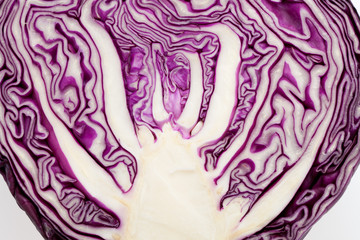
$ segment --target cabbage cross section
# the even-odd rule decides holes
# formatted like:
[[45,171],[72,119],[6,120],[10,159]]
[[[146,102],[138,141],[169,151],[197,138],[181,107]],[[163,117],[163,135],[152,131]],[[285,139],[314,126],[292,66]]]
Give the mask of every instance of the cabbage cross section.
[[360,121],[359,54],[360,20],[349,0],[248,0],[244,1],[222,0],[185,1],[181,0],[85,0],[26,0],[2,0],[0,6],[0,171],[20,206],[25,210],[45,239],[120,240],[166,239],[177,240],[250,240],[303,239],[312,226],[341,196],[359,162],[359,127]]

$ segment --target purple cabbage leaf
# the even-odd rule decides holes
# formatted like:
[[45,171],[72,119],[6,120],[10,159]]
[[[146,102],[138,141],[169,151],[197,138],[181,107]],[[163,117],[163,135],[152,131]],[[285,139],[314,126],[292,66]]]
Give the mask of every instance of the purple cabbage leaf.
[[312,226],[342,195],[359,163],[360,85],[359,79],[360,47],[360,22],[357,12],[349,0],[202,0],[196,1],[174,0],[86,0],[0,0],[0,171],[20,207],[26,212],[44,238],[52,240],[78,239],[85,240],[153,240],[157,239],[186,240],[296,240],[304,238]]

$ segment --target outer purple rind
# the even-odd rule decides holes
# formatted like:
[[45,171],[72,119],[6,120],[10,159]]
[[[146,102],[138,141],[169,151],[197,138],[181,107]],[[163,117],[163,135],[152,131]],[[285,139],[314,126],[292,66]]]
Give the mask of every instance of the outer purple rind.
[[71,240],[63,234],[61,230],[54,226],[39,210],[38,206],[31,199],[22,189],[17,179],[14,175],[14,173],[10,163],[6,157],[0,154],[0,173],[4,178],[8,186],[11,193],[15,198],[17,203],[22,210],[24,210],[30,219],[34,224],[39,232],[45,239],[52,240]]

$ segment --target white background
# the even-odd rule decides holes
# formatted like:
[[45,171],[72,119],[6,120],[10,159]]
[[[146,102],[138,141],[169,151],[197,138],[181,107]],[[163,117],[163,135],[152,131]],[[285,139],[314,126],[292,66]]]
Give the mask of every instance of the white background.
[[[359,240],[360,218],[360,169],[355,174],[345,193],[335,206],[326,214],[321,219],[313,228],[304,240],[337,240],[341,239],[348,240]],[[18,207],[14,199],[10,193],[7,186],[0,176],[0,240],[42,240],[41,236],[37,231],[35,227],[28,218],[26,214]],[[360,13],[360,1],[357,0],[354,4]]]

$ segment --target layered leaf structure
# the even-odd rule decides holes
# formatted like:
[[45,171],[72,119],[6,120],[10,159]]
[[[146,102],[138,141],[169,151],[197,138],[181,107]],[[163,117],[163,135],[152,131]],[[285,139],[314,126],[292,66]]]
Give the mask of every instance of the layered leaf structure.
[[19,205],[26,211],[45,239],[118,240],[185,240],[302,240],[313,224],[339,199],[359,163],[360,88],[359,83],[360,46],[360,20],[349,0],[202,0],[196,1],[174,0],[52,0],[1,0],[0,6],[0,171]]

